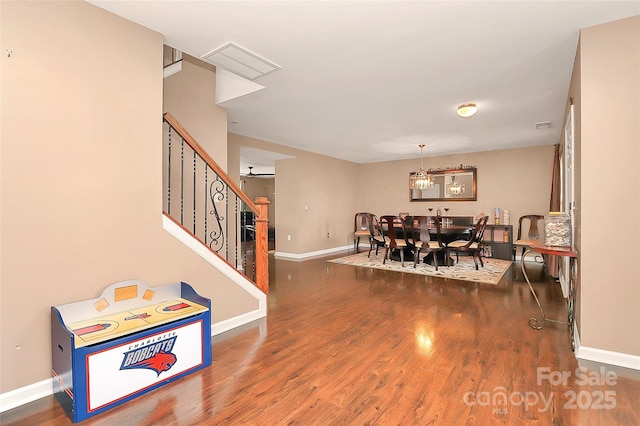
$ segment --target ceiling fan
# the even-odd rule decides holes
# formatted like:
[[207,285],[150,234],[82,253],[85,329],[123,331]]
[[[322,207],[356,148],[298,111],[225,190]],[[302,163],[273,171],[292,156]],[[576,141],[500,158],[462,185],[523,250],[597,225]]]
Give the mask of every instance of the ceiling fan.
[[249,178],[256,177],[273,177],[276,175],[273,173],[253,173],[252,168],[253,170],[253,166],[248,166],[249,172],[244,174],[241,174],[241,177],[251,177]]

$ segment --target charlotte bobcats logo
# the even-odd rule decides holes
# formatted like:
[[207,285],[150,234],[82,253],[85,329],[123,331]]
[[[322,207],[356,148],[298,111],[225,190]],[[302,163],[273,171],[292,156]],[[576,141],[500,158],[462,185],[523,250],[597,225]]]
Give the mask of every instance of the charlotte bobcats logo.
[[139,347],[124,353],[124,358],[119,370],[132,369],[147,369],[155,371],[158,376],[163,372],[171,369],[177,360],[176,354],[171,353],[177,337],[173,337],[168,339],[145,346]]

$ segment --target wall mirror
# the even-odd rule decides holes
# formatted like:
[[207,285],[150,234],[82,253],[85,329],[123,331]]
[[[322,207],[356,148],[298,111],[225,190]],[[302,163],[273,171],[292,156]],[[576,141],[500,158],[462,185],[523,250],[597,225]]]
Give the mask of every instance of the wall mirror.
[[475,201],[477,198],[477,168],[464,168],[462,169],[440,170],[431,170],[427,173],[431,174],[434,182],[433,188],[426,189],[422,190],[418,189],[409,189],[410,202],[419,201]]

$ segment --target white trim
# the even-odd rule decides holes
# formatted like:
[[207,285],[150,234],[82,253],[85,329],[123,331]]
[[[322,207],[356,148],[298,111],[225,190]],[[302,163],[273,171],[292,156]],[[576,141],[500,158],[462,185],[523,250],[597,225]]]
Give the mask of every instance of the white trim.
[[[49,378],[33,384],[29,385],[4,393],[0,394],[0,413],[40,399],[46,397],[53,395],[53,378]],[[214,336],[265,317],[265,313],[258,309],[247,313],[212,324],[211,331],[211,336]]]
[[166,78],[181,71],[182,69],[182,60],[180,60],[164,67],[163,70],[163,78]]
[[[574,120],[574,106],[572,103],[567,112],[564,129],[563,162],[563,169],[561,173],[564,189],[562,208],[570,218],[572,248],[575,248],[575,229],[576,225],[575,214],[575,163],[574,140],[575,131]],[[572,262],[570,257],[564,256],[559,262],[560,283],[562,287],[563,295],[567,296],[570,290],[570,283],[573,272],[571,269]]]
[[[163,215],[163,228],[168,232],[219,270],[226,276],[246,291],[258,301],[259,305],[258,309],[212,324],[211,331],[212,336],[222,333],[256,320],[266,317],[267,313],[267,295],[261,291],[249,280],[207,249],[196,239],[182,229],[170,219]],[[34,401],[41,398],[53,395],[53,377],[33,384],[4,393],[0,394],[0,413]]]
[[259,302],[259,306],[258,310],[266,316],[267,312],[267,295],[259,289],[248,279],[242,275],[234,268],[207,249],[200,241],[193,237],[165,215],[163,215],[163,228],[172,235],[221,272],[231,280],[245,290]]
[[[569,294],[569,291],[570,283],[565,280],[567,280],[566,276],[562,273],[561,272],[558,278],[559,283],[560,283],[563,295],[564,298],[568,298]],[[561,259],[566,259],[567,257],[565,256]]]
[[[211,335],[213,336],[267,316],[267,296],[250,281],[212,253],[200,243],[171,220],[163,215],[163,225],[164,229],[190,248],[219,270],[234,282],[258,300],[259,308],[255,310],[212,324]],[[53,379],[49,378],[33,384],[4,393],[0,394],[0,413],[34,401],[41,398],[53,395]]]
[[636,370],[640,371],[640,356],[627,354],[595,348],[580,346],[581,347],[576,346],[576,358],[613,365]]
[[[637,356],[581,346],[577,326],[578,325],[574,325],[575,352],[576,358],[614,365],[637,370],[640,370],[640,357]],[[49,396],[53,394],[53,385],[52,378],[35,383],[0,395],[0,413],[34,401],[41,398]],[[212,325],[212,336],[217,335],[253,321],[264,317],[262,310],[256,310],[213,324]]]
[[32,384],[4,393],[0,394],[0,413],[17,407],[22,405],[53,394],[53,378],[49,378],[36,383]]
[[[53,378],[49,378],[33,384],[29,385],[4,393],[0,394],[0,413],[40,399],[46,397],[53,395]],[[212,324],[211,333],[212,337],[251,322],[266,317],[265,313],[259,309],[247,313]]]
[[212,324],[212,329],[211,335],[215,336],[240,326],[247,324],[251,322],[265,317],[267,315],[259,309],[252,311]]
[[343,252],[347,250],[352,251],[354,246],[350,245],[346,245],[348,246],[337,247],[299,254],[283,252],[275,252],[273,257],[288,260],[305,260],[309,259],[339,252]]
[[[525,257],[525,261],[526,263],[537,264],[542,264],[545,262],[542,262],[535,259],[542,258],[541,254],[536,252],[532,252],[527,256]],[[515,259],[516,263],[518,261],[522,262],[522,256],[517,254]]]
[[640,356],[611,351],[602,349],[587,347],[581,345],[577,327],[575,324],[574,328],[575,354],[576,358],[601,363],[608,364],[640,371]]
[[[305,260],[313,258],[346,251],[353,252],[353,246],[351,245],[344,246],[320,250],[317,251],[299,254],[283,252],[274,252],[274,257],[285,260]],[[535,258],[532,253],[524,259],[526,263],[532,263],[539,264],[543,263],[534,259],[542,256],[538,253],[535,253]],[[369,249],[369,244],[360,243],[359,248]],[[517,261],[521,260],[521,256],[516,254],[516,259]]]

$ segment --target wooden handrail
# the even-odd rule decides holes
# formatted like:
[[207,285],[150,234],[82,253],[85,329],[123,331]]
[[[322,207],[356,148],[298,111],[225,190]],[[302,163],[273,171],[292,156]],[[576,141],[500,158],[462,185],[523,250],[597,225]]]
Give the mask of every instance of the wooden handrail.
[[[225,183],[245,204],[255,215],[256,239],[255,262],[256,273],[255,280],[255,285],[267,295],[269,288],[268,257],[268,208],[269,202],[266,197],[258,197],[254,203],[213,159],[175,118],[168,112],[163,114],[163,118],[193,150]],[[198,238],[195,234],[176,221],[167,211],[166,215],[183,229],[196,238]],[[215,250],[211,251],[217,255],[226,262],[229,263],[226,259],[222,258]]]
[[240,188],[200,145],[188,132],[169,112],[163,114],[163,119],[172,126],[189,146],[215,171],[238,196],[247,206],[252,211],[259,217],[260,211],[253,201],[249,198],[246,195]]

